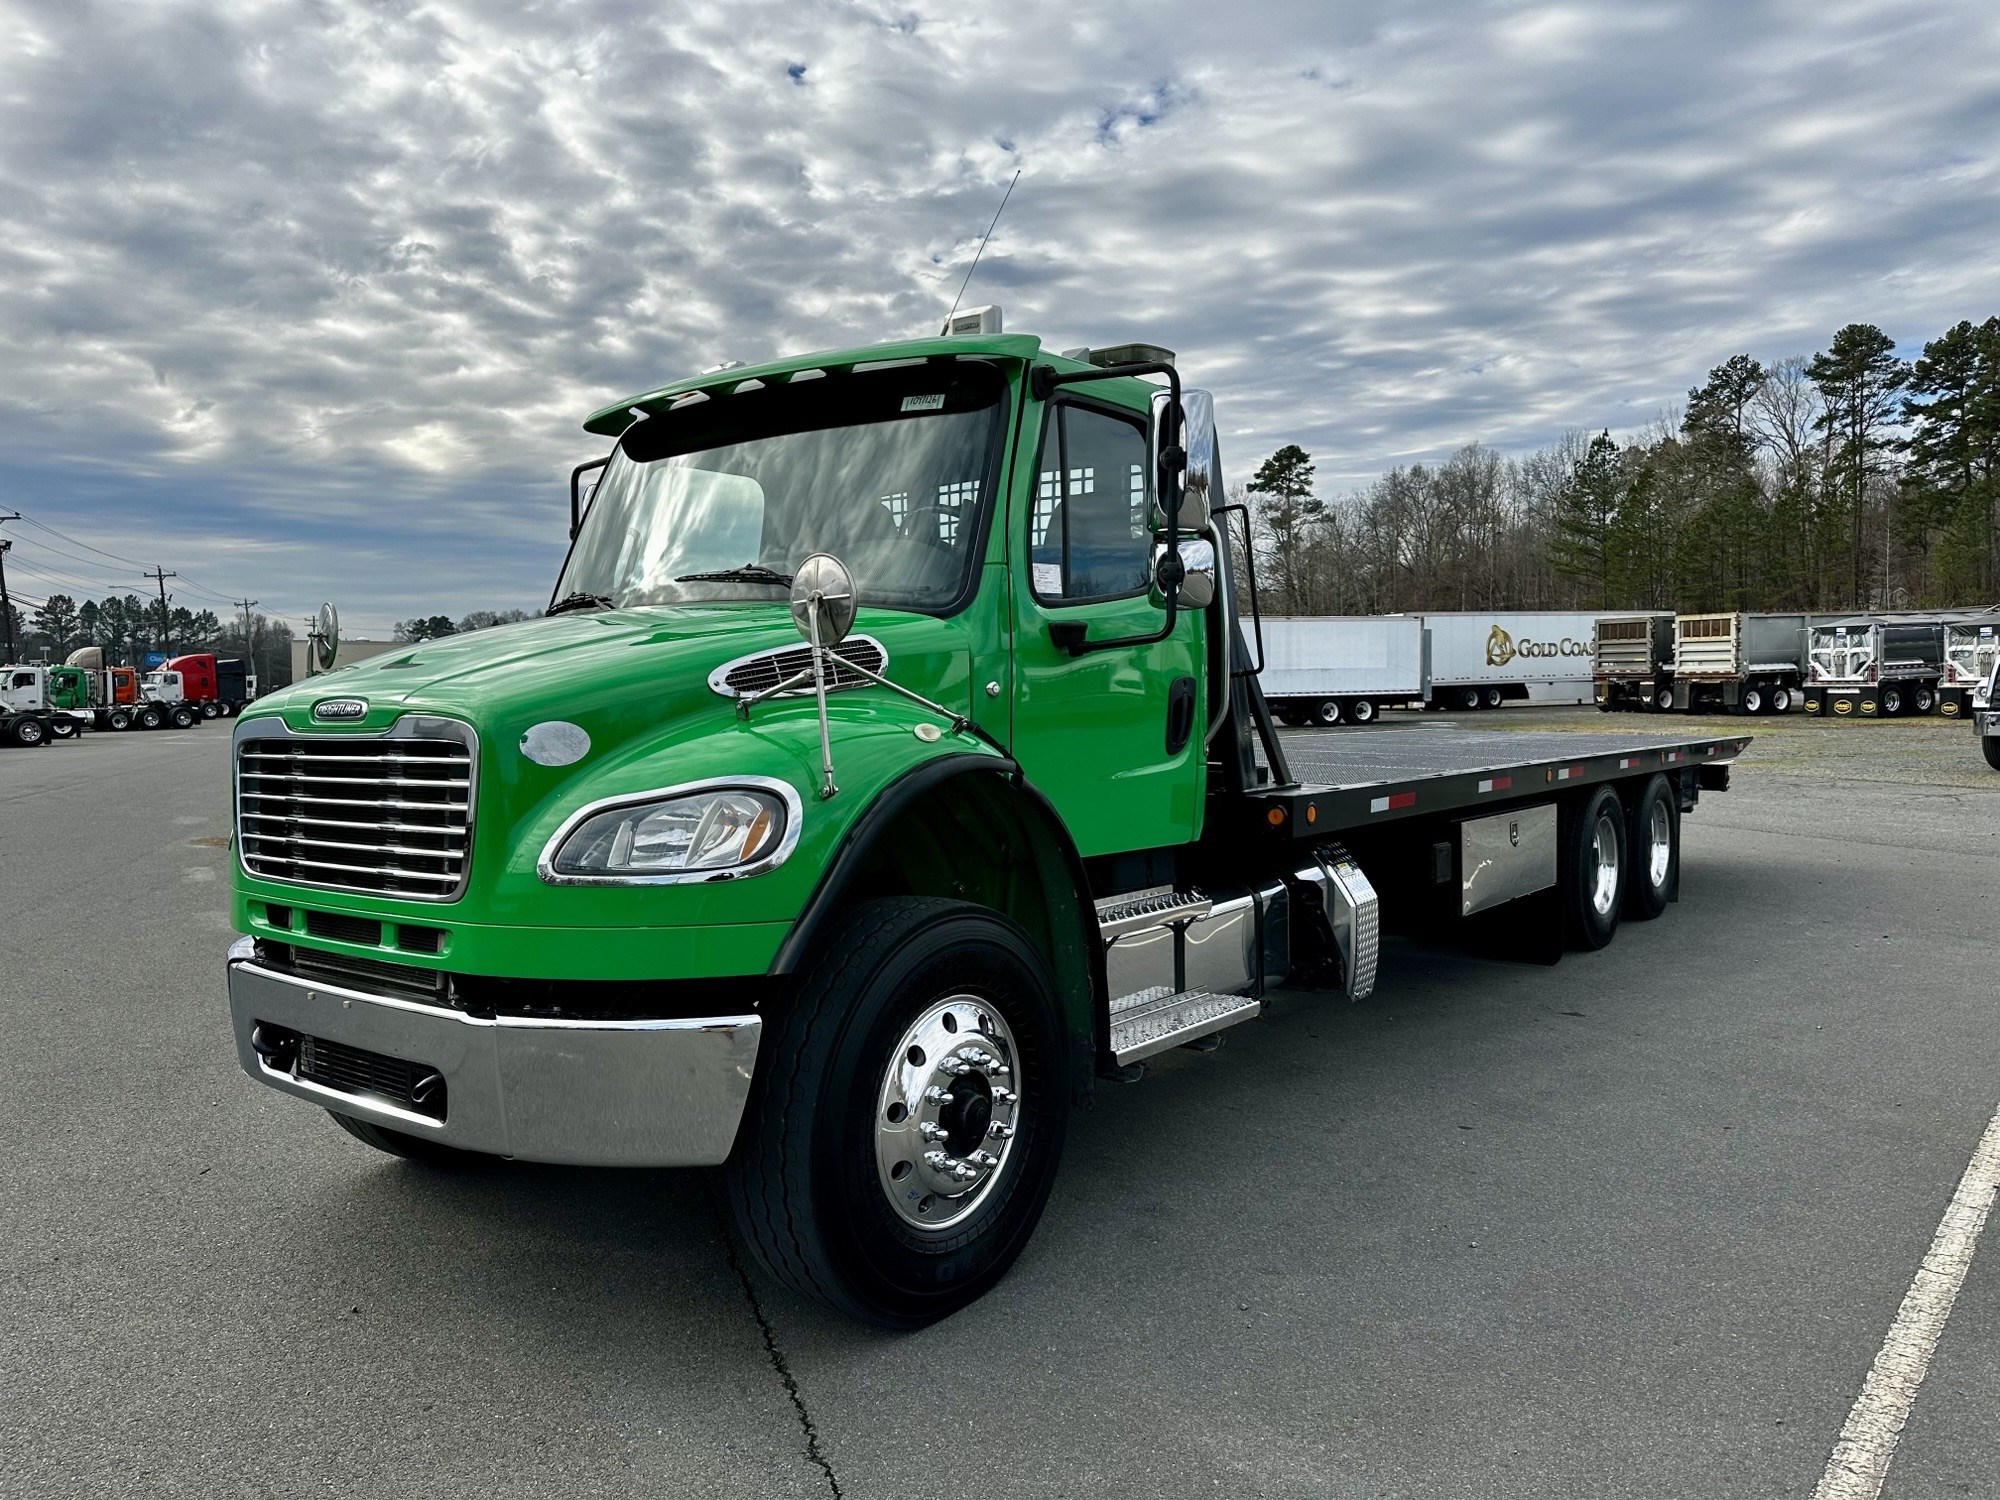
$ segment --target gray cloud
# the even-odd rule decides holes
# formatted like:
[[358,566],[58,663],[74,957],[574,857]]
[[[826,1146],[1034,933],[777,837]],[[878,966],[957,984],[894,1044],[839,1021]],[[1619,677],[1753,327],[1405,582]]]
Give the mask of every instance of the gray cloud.
[[406,612],[534,603],[553,573],[561,535],[560,474],[592,449],[575,424],[598,404],[716,362],[905,335],[935,327],[1008,176],[1025,173],[973,291],[1060,345],[1148,337],[1177,347],[1189,376],[1217,390],[1238,469],[1283,440],[1311,447],[1329,489],[1475,438],[1505,448],[1541,444],[1566,427],[1643,423],[1728,354],[1809,351],[1856,317],[1911,343],[2000,304],[1996,12],[1986,3],[1421,4],[1376,16],[1317,3],[963,7],[853,3],[657,5],[605,0],[498,11],[474,4],[208,4],[13,4],[0,85],[0,496],[105,543],[298,613],[328,592],[370,626]]

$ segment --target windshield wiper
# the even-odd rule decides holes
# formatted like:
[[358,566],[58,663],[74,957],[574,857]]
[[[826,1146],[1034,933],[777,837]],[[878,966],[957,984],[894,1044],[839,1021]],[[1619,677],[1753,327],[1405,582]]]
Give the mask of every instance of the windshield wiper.
[[575,592],[551,605],[545,612],[545,616],[552,616],[573,610],[588,608],[613,608],[614,602],[610,597],[593,593]]
[[673,581],[680,582],[700,581],[707,582],[738,582],[767,584],[780,587],[789,587],[793,582],[792,575],[779,572],[759,564],[752,564],[721,571],[693,573],[679,576]]

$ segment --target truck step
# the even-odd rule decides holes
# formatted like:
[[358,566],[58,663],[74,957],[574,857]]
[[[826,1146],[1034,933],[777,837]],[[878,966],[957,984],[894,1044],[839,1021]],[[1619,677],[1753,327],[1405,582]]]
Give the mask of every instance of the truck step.
[[1163,928],[1175,922],[1186,921],[1206,915],[1213,908],[1211,899],[1200,891],[1187,890],[1178,891],[1163,887],[1150,891],[1110,897],[1096,903],[1096,914],[1102,938],[1107,942],[1116,937],[1151,928]]
[[1192,990],[1175,992],[1162,986],[1130,994],[1113,1003],[1110,1018],[1110,1047],[1118,1064],[1124,1065],[1200,1039],[1259,1015],[1264,1003],[1255,997]]

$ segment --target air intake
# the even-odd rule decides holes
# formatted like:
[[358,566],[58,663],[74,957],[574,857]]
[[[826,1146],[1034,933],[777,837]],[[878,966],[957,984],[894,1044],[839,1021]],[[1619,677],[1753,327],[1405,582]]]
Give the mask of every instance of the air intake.
[[[726,697],[735,698],[763,693],[811,667],[811,647],[803,644],[743,656],[722,665],[709,675],[710,689]],[[885,671],[887,654],[880,641],[868,636],[851,636],[831,650],[838,663],[853,662],[878,675]],[[829,690],[867,685],[867,678],[836,663],[827,684]],[[810,680],[806,684],[782,696],[811,693]]]

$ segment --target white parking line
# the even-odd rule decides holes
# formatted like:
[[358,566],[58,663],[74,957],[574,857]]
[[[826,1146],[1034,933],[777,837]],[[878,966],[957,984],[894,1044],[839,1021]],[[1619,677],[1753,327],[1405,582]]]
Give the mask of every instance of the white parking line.
[[2000,1113],[1994,1115],[1981,1139],[1936,1232],[1930,1248],[1894,1320],[1813,1495],[1815,1500],[1874,1500],[1881,1492],[1899,1439],[1966,1274],[2000,1186]]

